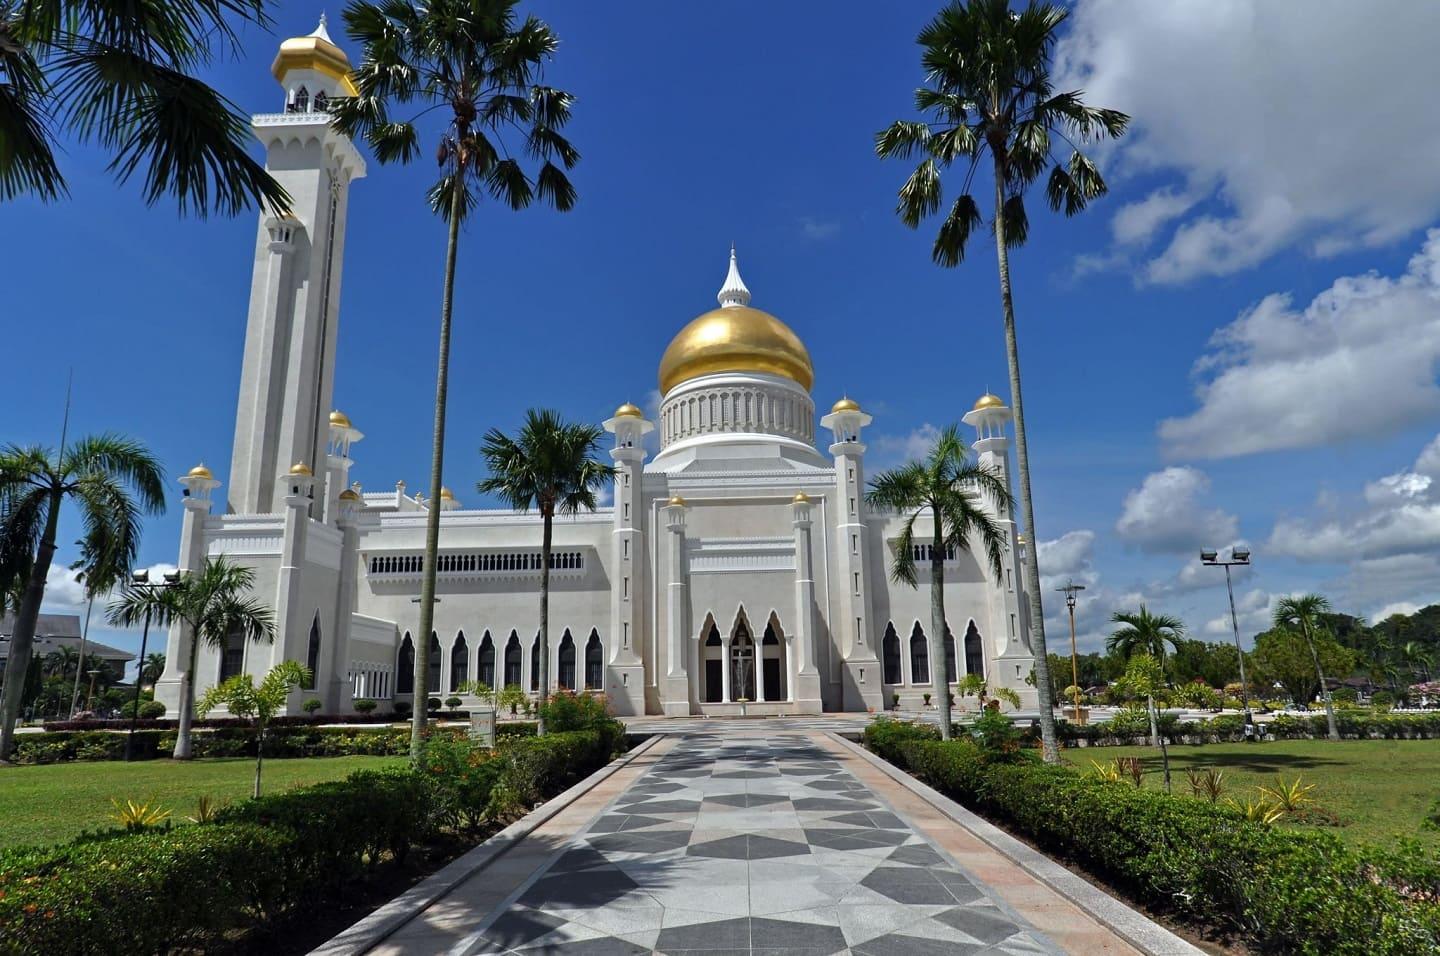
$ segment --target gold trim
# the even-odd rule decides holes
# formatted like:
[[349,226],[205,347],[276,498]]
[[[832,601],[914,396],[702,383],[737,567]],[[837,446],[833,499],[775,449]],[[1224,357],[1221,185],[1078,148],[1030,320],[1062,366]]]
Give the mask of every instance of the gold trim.
[[297,462],[290,467],[289,472],[290,475],[299,476],[313,477],[313,471],[305,462]]
[[643,413],[640,408],[631,403],[627,402],[618,407],[615,411],[613,417],[626,417],[643,418]]
[[352,67],[348,57],[338,46],[317,36],[304,36],[288,39],[282,44],[272,65],[272,73],[278,81],[283,83],[285,75],[291,70],[310,69],[330,77],[338,82],[344,94],[351,97],[358,96],[358,91],[350,77]]
[[671,497],[667,503],[668,506],[684,507],[687,503],[684,498],[677,494]]

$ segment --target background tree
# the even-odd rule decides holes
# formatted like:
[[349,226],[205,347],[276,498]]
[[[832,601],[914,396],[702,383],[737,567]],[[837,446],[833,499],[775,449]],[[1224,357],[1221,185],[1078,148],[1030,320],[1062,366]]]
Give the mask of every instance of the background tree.
[[[519,211],[537,198],[562,212],[572,208],[577,194],[562,169],[572,168],[580,156],[559,131],[570,119],[572,96],[542,83],[543,65],[553,57],[559,40],[545,24],[533,16],[517,23],[516,0],[388,0],[382,3],[352,2],[344,12],[347,31],[362,47],[362,63],[352,75],[359,96],[333,101],[334,127],[352,138],[364,138],[380,163],[408,163],[420,154],[419,118],[429,115],[443,119],[436,155],[442,176],[429,192],[430,206],[449,223],[444,271],[429,501],[441,501],[453,294],[459,227],[484,195]],[[421,589],[419,635],[432,633],[440,511],[432,505],[428,513]],[[419,705],[412,712],[411,759],[419,760],[426,713]],[[428,654],[414,654],[414,687],[425,687]],[[533,180],[515,156],[524,154],[539,164]],[[415,111],[409,119],[393,119],[392,110]]]
[[1283,598],[1278,601],[1273,612],[1273,621],[1275,626],[1295,629],[1302,635],[1311,658],[1326,710],[1329,739],[1337,741],[1340,737],[1332,700],[1316,643],[1317,636],[1322,626],[1319,616],[1332,610],[1327,598],[1317,594],[1307,594]]
[[[23,580],[23,590],[10,643],[7,671],[26,675],[33,655],[33,641],[47,578],[55,555],[61,508],[68,501],[77,507],[87,540],[117,566],[130,567],[138,549],[141,515],[162,513],[164,506],[163,469],[143,445],[119,436],[102,435],[83,438],[67,446],[62,436],[60,453],[38,446],[0,448],[0,592],[10,592]],[[20,713],[21,693],[5,693],[0,708],[0,763],[9,760],[16,721]]]
[[207,559],[202,569],[183,573],[178,584],[164,589],[127,587],[108,609],[108,619],[116,626],[135,627],[150,613],[151,625],[159,628],[180,624],[186,664],[180,674],[180,697],[176,743],[173,753],[174,759],[188,759],[192,756],[191,734],[195,701],[195,672],[201,643],[221,649],[231,634],[252,642],[274,641],[275,629],[272,609],[250,595],[256,577],[252,568],[232,564],[224,555]]
[[153,689],[155,685],[163,674],[166,663],[166,655],[162,652],[152,652],[147,654],[141,666],[140,677],[143,683],[147,684]]
[[273,667],[257,686],[252,675],[246,673],[233,676],[220,684],[209,688],[199,701],[197,707],[202,718],[217,707],[226,706],[231,716],[252,719],[255,732],[256,756],[253,797],[260,798],[265,734],[269,721],[285,707],[290,691],[311,683],[311,675],[307,668],[295,661],[285,660]]
[[991,700],[1002,701],[1010,704],[1012,708],[1019,709],[1021,702],[1019,694],[1011,688],[1000,686],[991,686],[982,675],[967,672],[957,683],[955,688],[957,695],[962,699],[969,696],[976,696],[978,706],[982,712]]
[[70,701],[69,714],[73,715],[77,707],[80,687],[80,673],[87,669],[85,660],[88,641],[88,632],[96,598],[111,591],[129,569],[123,562],[124,556],[106,549],[106,542],[102,540],[93,541],[82,539],[77,542],[80,554],[78,559],[70,565],[70,569],[75,572],[77,581],[83,585],[86,603],[79,654],[80,659],[76,672]]
[[[1124,625],[1109,636],[1106,643],[1107,651],[1126,659],[1126,676],[1131,674],[1130,665],[1138,655],[1147,655],[1159,666],[1163,683],[1165,649],[1167,644],[1173,647],[1185,632],[1184,623],[1174,616],[1151,614],[1142,602],[1138,612],[1114,612],[1111,619],[1113,623]],[[1158,719],[1151,693],[1147,714],[1150,720],[1152,736],[1158,742],[1160,735]],[[1140,665],[1143,671],[1149,665]]]
[[948,551],[968,552],[972,541],[979,544],[997,581],[1003,578],[1004,534],[986,509],[985,496],[996,506],[1010,509],[1014,504],[1003,480],[971,459],[956,425],[950,424],[942,432],[926,457],[880,473],[872,478],[865,499],[870,506],[894,510],[905,517],[893,550],[891,577],[896,581],[918,589],[918,578],[915,554],[915,525],[923,517],[929,521],[928,535],[922,532],[921,545],[929,547],[931,623],[928,654],[934,695],[939,709],[942,739],[951,738],[951,710],[946,669],[946,622],[944,604],[944,562]]
[[[1255,665],[1256,679],[1267,684],[1279,684],[1294,703],[1302,707],[1317,698],[1321,690],[1321,684],[1309,649],[1302,635],[1297,630],[1278,626],[1256,636],[1251,657]],[[1319,633],[1315,640],[1315,650],[1326,673],[1351,673],[1358,659],[1355,652],[1341,645],[1329,634]]]
[[1143,649],[1129,656],[1125,673],[1116,681],[1116,690],[1124,697],[1144,700],[1152,729],[1152,744],[1161,750],[1164,781],[1167,792],[1171,791],[1171,779],[1168,758],[1168,747],[1160,726],[1157,702],[1164,699],[1168,690],[1166,685],[1163,667],[1158,658]]
[[1239,679],[1238,658],[1234,644],[1179,638],[1173,644],[1173,651],[1167,659],[1167,672],[1176,685],[1200,680],[1210,687],[1220,688]]
[[614,467],[597,459],[603,429],[590,423],[566,423],[556,411],[531,409],[514,439],[497,429],[489,430],[480,449],[491,475],[477,484],[479,492],[496,495],[519,511],[539,510],[542,520],[541,573],[539,637],[539,698],[540,710],[537,732],[543,736],[546,726],[543,707],[548,696],[549,678],[548,612],[553,520],[555,516],[595,510],[597,492],[614,477]]
[[[1123,112],[1085,106],[1079,91],[1055,93],[1050,73],[1057,35],[1069,12],[1063,7],[1033,2],[1017,13],[1006,0],[973,0],[949,5],[917,35],[928,83],[915,91],[915,107],[924,120],[898,121],[876,135],[876,151],[881,158],[923,159],[899,191],[898,215],[912,229],[942,209],[941,172],[958,163],[965,169],[962,190],[949,207],[932,248],[933,261],[950,268],[962,262],[970,236],[985,220],[971,187],[988,154],[994,194],[989,212],[996,248],[1015,431],[1019,491],[1026,541],[1038,542],[1031,489],[1030,464],[1008,251],[1024,243],[1030,230],[1023,195],[1049,169],[1045,193],[1051,208],[1074,216],[1107,190],[1099,170],[1076,145],[1099,137],[1120,137],[1130,120]],[[1031,648],[1035,655],[1045,760],[1058,762],[1038,563],[1031,559],[1025,566],[1025,586],[1030,603]],[[1072,149],[1064,163],[1052,155],[1058,138]]]
[[142,196],[151,204],[168,195],[176,200],[182,212],[234,214],[259,201],[279,210],[289,205],[289,197],[250,154],[249,117],[195,76],[221,57],[239,53],[240,29],[250,24],[268,26],[264,0],[166,0],[162,3],[64,3],[57,0],[0,0],[0,155],[0,202],[28,194],[49,202],[66,196],[68,187],[59,167],[57,134],[63,130],[83,142],[96,140],[113,156],[108,168],[123,183],[142,173]]

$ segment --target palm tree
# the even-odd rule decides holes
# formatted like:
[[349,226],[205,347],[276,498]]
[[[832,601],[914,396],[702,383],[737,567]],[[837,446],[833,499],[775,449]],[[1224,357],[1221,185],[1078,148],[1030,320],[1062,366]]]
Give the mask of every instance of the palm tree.
[[115,563],[116,554],[106,552],[103,542],[82,539],[77,542],[81,556],[69,566],[76,574],[76,580],[83,585],[86,598],[86,606],[79,653],[79,662],[76,669],[69,712],[72,717],[78,707],[80,684],[80,675],[85,669],[85,655],[88,642],[88,632],[96,598],[102,594],[108,593],[125,573],[126,568]]
[[944,641],[947,633],[944,605],[944,563],[949,551],[969,551],[972,541],[982,546],[996,580],[1003,576],[1004,534],[985,506],[984,498],[988,496],[997,508],[1011,508],[1011,496],[1003,480],[971,459],[956,425],[947,425],[923,461],[914,461],[872,477],[865,501],[873,507],[886,508],[906,515],[895,545],[891,579],[918,589],[916,562],[915,525],[923,515],[930,521],[927,549],[930,564],[931,626],[929,634],[929,660],[934,693],[940,709],[942,739],[951,738],[951,708],[946,676]]
[[113,156],[108,168],[122,183],[143,174],[142,194],[150,204],[169,194],[185,212],[235,214],[258,200],[278,210],[289,205],[289,196],[250,154],[250,120],[213,89],[195,77],[216,59],[239,51],[240,31],[249,24],[269,25],[265,0],[170,0],[157,4],[68,4],[46,0],[10,1],[0,3],[0,75],[4,76],[0,134],[0,202],[28,194],[49,202],[66,196],[68,189],[55,154],[61,131],[82,141],[96,139]]
[[180,701],[174,759],[191,758],[191,731],[195,701],[194,682],[200,643],[221,649],[232,634],[253,642],[274,641],[275,629],[272,610],[262,602],[249,596],[255,577],[254,569],[230,563],[224,556],[208,558],[201,570],[185,572],[177,584],[163,589],[128,586],[108,609],[108,620],[115,626],[134,627],[149,615],[152,624],[161,627],[177,624],[182,628],[182,646],[186,646],[186,665],[180,673]]
[[1424,643],[1409,639],[1400,649],[1400,653],[1406,665],[1410,670],[1413,676],[1417,674],[1427,683],[1430,679],[1431,671],[1434,661],[1431,650]]
[[[950,268],[962,262],[969,237],[985,220],[970,187],[983,158],[990,155],[994,191],[990,217],[995,239],[1015,430],[1020,502],[1024,515],[1024,532],[1033,549],[1038,542],[1031,489],[1030,464],[1010,274],[1009,249],[1025,242],[1029,227],[1023,194],[1049,168],[1046,196],[1051,208],[1074,216],[1107,190],[1102,175],[1073,141],[1122,135],[1130,118],[1121,112],[1085,106],[1080,92],[1053,92],[1051,61],[1058,31],[1069,12],[1064,8],[1034,1],[1017,14],[1006,0],[973,0],[948,6],[917,36],[928,83],[915,92],[916,109],[927,118],[917,121],[898,121],[876,135],[876,152],[883,158],[924,157],[900,190],[897,213],[911,229],[941,209],[941,171],[958,162],[965,166],[964,189],[949,207],[931,251],[936,264]],[[1030,604],[1029,620],[1045,760],[1059,762],[1038,566],[1033,553],[1025,566],[1025,586]],[[1072,147],[1071,155],[1064,165],[1051,155],[1056,137]]]
[[147,654],[141,666],[140,673],[140,680],[153,688],[163,674],[166,663],[166,655],[162,652],[152,652]]
[[218,706],[226,705],[230,716],[253,719],[255,728],[257,756],[253,787],[253,797],[257,799],[261,796],[261,780],[266,727],[271,719],[283,709],[292,690],[313,683],[313,674],[297,661],[285,660],[273,667],[257,686],[252,675],[247,673],[236,675],[207,690],[197,705],[198,711],[202,717]]
[[491,475],[477,484],[479,492],[496,495],[519,511],[539,510],[542,520],[541,573],[539,629],[539,718],[537,733],[545,733],[544,705],[548,696],[549,676],[548,610],[553,518],[557,515],[572,515],[597,508],[596,493],[615,475],[614,467],[595,458],[603,430],[589,423],[566,423],[556,411],[530,409],[515,439],[496,429],[489,430],[480,449]]
[[1325,705],[1329,740],[1340,740],[1332,699],[1321,665],[1315,641],[1316,632],[1324,626],[1322,616],[1331,612],[1331,605],[1324,596],[1317,594],[1306,594],[1279,599],[1273,612],[1273,622],[1276,627],[1298,630],[1304,639],[1312,659]]
[[[382,3],[352,2],[344,14],[349,34],[363,45],[362,63],[352,76],[359,96],[335,100],[333,125],[348,136],[365,138],[380,163],[408,162],[420,155],[418,119],[436,110],[444,120],[437,153],[442,176],[429,192],[430,206],[449,223],[442,298],[429,502],[441,501],[453,292],[460,225],[484,194],[516,211],[538,199],[563,212],[573,208],[576,192],[561,168],[573,168],[580,155],[559,132],[570,117],[572,96],[541,83],[544,63],[552,58],[559,40],[543,22],[533,17],[517,24],[514,0],[386,0]],[[440,509],[429,508],[423,563],[419,634],[432,633]],[[411,757],[419,760],[427,710],[418,705],[412,709]],[[416,653],[414,686],[424,688],[429,655]],[[515,156],[522,151],[541,164],[532,180]],[[394,108],[416,109],[410,120],[392,120]],[[522,142],[506,143],[507,132]]]
[[[1125,625],[1108,637],[1106,643],[1107,653],[1118,654],[1128,662],[1139,655],[1149,655],[1158,666],[1163,685],[1165,647],[1167,643],[1174,649],[1185,632],[1185,626],[1179,618],[1168,615],[1153,615],[1142,602],[1138,613],[1116,611],[1112,615],[1112,623]],[[1153,741],[1159,746],[1160,732],[1157,714],[1153,705],[1153,692],[1146,692],[1147,709]],[[1149,687],[1156,683],[1141,673],[1135,680]],[[1168,784],[1168,766],[1167,762],[1167,788]]]
[[47,677],[58,678],[62,680],[73,673],[78,675],[79,653],[74,647],[62,646],[46,655],[42,665],[42,674]]
[[[162,513],[164,506],[163,469],[142,444],[113,434],[84,437],[67,446],[63,440],[58,454],[40,446],[7,446],[0,450],[0,593],[8,592],[24,581],[7,666],[11,674],[26,675],[33,652],[33,640],[47,577],[54,558],[62,506],[69,500],[78,507],[86,538],[116,566],[130,566],[138,549],[141,515]],[[8,760],[22,696],[18,680],[13,693],[5,693],[0,708],[0,762]]]
[[1126,671],[1116,682],[1116,689],[1126,696],[1144,698],[1152,732],[1152,744],[1161,750],[1164,782],[1167,792],[1171,791],[1171,778],[1167,743],[1159,728],[1157,700],[1167,693],[1163,664],[1144,644],[1137,642],[1134,655],[1127,655]]

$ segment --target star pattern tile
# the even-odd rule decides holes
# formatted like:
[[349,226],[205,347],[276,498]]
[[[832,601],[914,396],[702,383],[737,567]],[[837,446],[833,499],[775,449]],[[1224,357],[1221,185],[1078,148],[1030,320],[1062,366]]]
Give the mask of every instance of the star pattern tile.
[[677,956],[869,954],[981,953],[1011,955],[1059,952],[1051,942],[995,901],[823,749],[802,736],[741,737],[695,734],[684,737],[581,833],[480,935],[471,953],[673,954]]

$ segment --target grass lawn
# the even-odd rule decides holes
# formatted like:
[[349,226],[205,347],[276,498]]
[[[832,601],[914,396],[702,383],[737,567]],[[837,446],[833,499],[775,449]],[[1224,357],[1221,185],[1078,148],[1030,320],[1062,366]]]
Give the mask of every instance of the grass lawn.
[[[1432,846],[1440,846],[1440,833],[1419,829],[1425,813],[1440,793],[1440,740],[1377,740],[1359,741],[1291,740],[1262,743],[1170,746],[1172,781],[1176,793],[1188,793],[1186,769],[1217,767],[1223,770],[1226,796],[1253,797],[1257,785],[1272,784],[1278,775],[1291,782],[1297,777],[1316,788],[1310,793],[1319,806],[1340,818],[1340,828],[1326,827],[1353,842],[1388,843],[1398,836],[1417,837]],[[1092,769],[1091,760],[1105,763],[1122,756],[1141,756],[1146,771],[1145,786],[1163,788],[1160,753],[1155,747],[1123,747],[1065,748],[1063,758],[1081,769]]]
[[[253,784],[254,761],[248,758],[224,758],[179,762],[163,759],[132,763],[100,761],[0,768],[0,847],[65,841],[85,830],[111,825],[112,799],[141,801],[155,800],[172,811],[172,821],[181,825],[193,813],[199,796],[208,795],[227,802],[249,798]],[[355,771],[404,764],[402,757],[347,756],[341,757],[265,760],[262,785],[266,793],[343,777]]]

